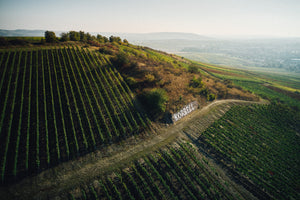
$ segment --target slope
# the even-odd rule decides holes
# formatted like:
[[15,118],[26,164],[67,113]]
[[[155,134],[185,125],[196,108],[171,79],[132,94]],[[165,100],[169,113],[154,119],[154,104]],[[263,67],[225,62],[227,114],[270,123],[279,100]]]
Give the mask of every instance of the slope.
[[135,107],[132,93],[120,75],[111,65],[107,64],[105,58],[87,51],[72,47],[51,49],[27,50],[18,49],[10,51],[1,51],[1,65],[0,70],[1,76],[0,99],[1,105],[0,138],[1,182],[3,183],[15,181],[22,177],[56,165],[63,161],[69,160],[92,151],[104,145],[120,141],[130,136],[141,133],[148,127],[147,116]]
[[[184,132],[182,132],[183,129],[192,125],[196,122],[201,123],[201,127],[208,127],[217,119],[221,117],[230,108],[235,105],[248,105],[256,102],[252,102],[239,100],[222,100],[220,101],[216,101],[201,109],[194,112],[188,117],[169,127],[160,129],[158,135],[153,135],[150,137],[141,139],[131,138],[125,142],[127,143],[113,145],[106,149],[98,150],[95,152],[72,161],[66,162],[52,169],[47,170],[40,174],[31,178],[27,178],[22,181],[7,188],[6,195],[12,195],[16,198],[46,198],[46,196],[53,198],[56,196],[65,196],[67,191],[77,187],[82,183],[87,183],[97,177],[112,173],[120,168],[125,167],[131,162],[143,156],[160,149],[166,145],[171,143],[179,138],[182,138],[189,141]],[[266,102],[258,102],[262,104]],[[40,183],[36,184],[32,185],[32,183]],[[18,191],[17,195],[14,191]]]

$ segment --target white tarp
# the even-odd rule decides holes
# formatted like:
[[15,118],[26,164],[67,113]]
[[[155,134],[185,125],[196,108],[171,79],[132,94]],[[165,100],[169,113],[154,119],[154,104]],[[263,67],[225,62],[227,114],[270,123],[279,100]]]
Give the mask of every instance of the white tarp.
[[173,123],[174,123],[179,120],[183,117],[187,115],[193,111],[194,110],[198,108],[198,104],[197,101],[193,101],[195,102],[192,102],[187,105],[178,112],[172,115],[172,119]]

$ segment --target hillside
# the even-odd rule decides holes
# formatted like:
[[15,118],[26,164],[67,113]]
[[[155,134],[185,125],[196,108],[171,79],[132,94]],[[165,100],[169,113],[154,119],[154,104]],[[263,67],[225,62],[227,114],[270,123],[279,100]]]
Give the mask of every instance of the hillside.
[[[88,33],[68,32],[65,42],[57,38],[41,38],[40,42],[31,42],[25,38],[18,38],[17,43],[6,42],[0,52],[0,145],[1,183],[0,194],[9,199],[188,199],[267,199],[298,198],[299,159],[297,155],[299,144],[299,108],[298,79],[221,67],[189,60],[179,56],[131,44],[117,37],[92,36]],[[173,114],[195,101],[198,109],[174,123],[171,118]]]
[[1,175],[2,181],[8,181],[20,176],[47,168],[56,165],[62,161],[68,160],[96,149],[105,144],[116,142],[133,134],[137,134],[144,131],[148,125],[147,117],[135,108],[131,91],[115,69],[106,63],[105,58],[100,55],[95,55],[88,51],[72,47],[64,48],[32,50],[18,50],[1,52],[1,110],[0,132],[1,140]]
[[216,98],[220,99],[235,98],[249,100],[256,100],[257,98],[250,93],[239,89],[232,85],[229,85],[225,82],[212,77],[200,70],[199,65],[191,62],[180,57],[159,52],[153,50],[148,48],[129,48],[125,46],[120,48],[122,52],[130,59],[124,63],[116,63],[121,74],[127,79],[129,83],[138,94],[141,91],[147,91],[153,88],[161,88],[165,89],[168,95],[169,99],[167,103],[167,108],[171,113],[175,112],[191,101],[197,100],[200,104],[205,105],[207,101],[213,100]]

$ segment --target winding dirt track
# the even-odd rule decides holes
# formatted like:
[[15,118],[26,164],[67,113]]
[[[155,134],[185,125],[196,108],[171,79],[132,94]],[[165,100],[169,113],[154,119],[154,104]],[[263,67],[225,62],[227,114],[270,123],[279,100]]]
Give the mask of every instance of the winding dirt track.
[[[173,141],[179,137],[188,139],[182,131],[184,128],[190,125],[196,120],[198,124],[202,119],[203,129],[204,130],[216,119],[220,117],[233,105],[239,105],[243,104],[247,105],[252,104],[264,104],[268,102],[262,101],[257,102],[238,100],[217,100],[206,106],[193,112],[179,121],[175,124],[158,130],[159,134],[151,136],[143,140],[132,142],[130,144],[126,143],[119,145],[108,146],[104,156],[103,150],[94,152],[74,160],[63,163],[51,169],[49,169],[33,177],[29,177],[15,184],[8,187],[0,188],[0,196],[9,199],[41,199],[54,198],[57,194],[61,194],[65,191],[73,188],[79,184],[82,183],[93,180],[93,178],[124,165],[132,160],[136,159],[147,153],[155,150]],[[214,120],[207,120],[209,116]],[[224,108],[229,108],[224,110]]]

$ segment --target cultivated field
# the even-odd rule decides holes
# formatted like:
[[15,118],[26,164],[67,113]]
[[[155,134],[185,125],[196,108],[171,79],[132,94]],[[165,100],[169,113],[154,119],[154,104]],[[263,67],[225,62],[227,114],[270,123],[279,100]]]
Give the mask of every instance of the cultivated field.
[[0,108],[1,112],[0,125],[0,143],[1,183],[10,182],[27,175],[55,165],[61,162],[90,152],[106,144],[120,141],[129,136],[142,132],[148,125],[147,117],[135,108],[133,96],[129,88],[120,75],[112,66],[107,63],[104,56],[94,54],[87,50],[71,47],[65,48],[28,50],[20,49],[0,52],[0,72],[1,76],[0,89]]
[[[299,153],[300,149],[299,130],[300,125],[298,77],[271,75],[215,66],[188,60],[151,49],[114,41],[99,43],[99,49],[79,47],[85,45],[71,41],[61,45],[55,44],[36,47],[14,47],[0,51],[0,168],[1,182],[0,195],[8,199],[162,199],[299,199]],[[165,90],[169,98],[163,103],[166,109],[161,113],[160,118],[150,122],[141,104],[135,97],[157,88]],[[162,117],[169,116],[194,100],[198,100],[198,109],[172,124],[165,124]],[[257,95],[268,100],[259,99]],[[214,95],[213,100],[207,97]]]

